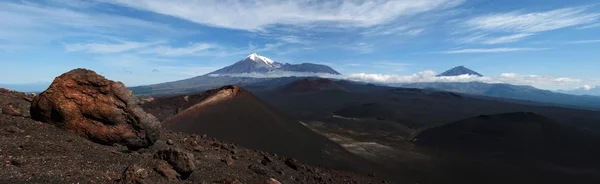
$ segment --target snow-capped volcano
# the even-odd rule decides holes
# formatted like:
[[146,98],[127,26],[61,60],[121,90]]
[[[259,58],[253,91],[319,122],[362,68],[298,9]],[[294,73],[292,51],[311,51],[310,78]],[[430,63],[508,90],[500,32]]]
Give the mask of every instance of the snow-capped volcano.
[[477,76],[482,77],[483,75],[470,69],[463,66],[457,66],[438,75],[437,76],[437,77],[446,76],[451,76],[468,75],[473,75]]
[[259,55],[255,53],[254,53],[250,55],[243,60],[242,61],[249,59],[250,60],[255,62],[256,63],[256,67],[262,68],[266,68],[273,69],[278,68],[282,65],[280,64],[275,62],[269,58],[262,56]]
[[265,73],[273,71],[283,71],[298,72],[319,73],[323,73],[339,75],[339,73],[328,66],[324,65],[314,64],[309,63],[297,64],[279,63],[269,58],[254,53],[241,60],[231,65],[215,71],[206,75],[221,74],[231,74],[254,73]]

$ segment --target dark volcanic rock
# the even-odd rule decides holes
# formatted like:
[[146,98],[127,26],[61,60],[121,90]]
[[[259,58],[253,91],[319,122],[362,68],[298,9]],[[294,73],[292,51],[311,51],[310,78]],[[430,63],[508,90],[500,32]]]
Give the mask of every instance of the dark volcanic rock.
[[159,162],[155,167],[155,169],[158,173],[167,178],[170,180],[176,180],[176,179],[181,176],[168,164],[163,161],[161,162]]
[[9,103],[10,104],[6,104],[2,109],[2,113],[5,114],[13,116],[22,116],[22,113],[16,108],[15,108],[13,104]]
[[143,180],[144,178],[148,177],[148,171],[145,169],[137,165],[132,165],[128,167],[127,167],[123,173],[121,179],[121,183],[126,184],[133,184],[144,183]]
[[168,163],[172,165],[174,170],[181,174],[184,179],[191,174],[196,167],[194,161],[195,161],[194,156],[193,154],[181,150],[175,149],[168,149],[166,150],[162,150],[157,152],[156,156],[160,159],[167,161]]
[[31,108],[32,119],[53,124],[60,128],[87,138],[97,143],[108,144],[118,143],[126,146],[131,149],[136,149],[151,146],[158,138],[158,129],[160,125],[157,119],[151,115],[144,112],[142,108],[138,106],[138,100],[122,83],[109,80],[89,70],[83,69],[75,69],[56,78],[49,88],[34,98]]
[[291,168],[295,170],[298,170],[298,166],[297,161],[291,158],[287,158],[285,161],[285,164]]

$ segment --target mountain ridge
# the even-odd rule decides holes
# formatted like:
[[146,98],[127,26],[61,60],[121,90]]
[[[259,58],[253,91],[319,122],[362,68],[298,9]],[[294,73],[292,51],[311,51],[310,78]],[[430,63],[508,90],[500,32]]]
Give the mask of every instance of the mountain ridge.
[[481,77],[483,77],[483,75],[468,68],[462,65],[461,65],[448,70],[438,75],[437,76],[437,77],[452,76],[469,75],[473,75]]
[[276,62],[273,60],[264,56],[259,55],[254,52],[245,58],[233,64],[209,73],[205,75],[225,75],[232,74],[255,73],[265,73],[275,71],[301,72],[310,73],[323,73],[336,75],[340,75],[342,74],[328,66],[319,64],[307,63],[298,64],[280,63]]

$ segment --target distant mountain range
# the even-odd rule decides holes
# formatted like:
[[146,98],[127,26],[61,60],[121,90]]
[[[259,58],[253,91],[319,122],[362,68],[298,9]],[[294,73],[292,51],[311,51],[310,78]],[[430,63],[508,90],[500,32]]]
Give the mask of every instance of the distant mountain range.
[[50,85],[50,83],[48,82],[39,82],[35,83],[31,83],[15,84],[0,84],[0,88],[4,88],[11,89],[16,91],[25,92],[33,92],[38,93],[43,91],[47,89]]
[[284,64],[276,62],[266,57],[253,53],[247,57],[231,65],[215,71],[208,74],[208,75],[221,74],[219,75],[228,74],[257,73],[265,73],[273,71],[285,71],[296,72],[319,73],[324,73],[329,74],[340,75],[340,73],[328,66],[324,65],[308,63],[298,64],[292,64],[286,63]]
[[470,69],[463,66],[457,66],[438,75],[437,76],[437,77],[446,76],[452,76],[469,75],[475,75],[480,77],[484,76],[483,75]]
[[579,88],[572,90],[557,90],[557,92],[569,94],[578,95],[585,95],[600,96],[600,86],[593,87],[591,86],[587,86]]
[[533,101],[572,106],[587,108],[600,109],[600,97],[592,96],[582,96],[559,93],[546,90],[542,90],[531,86],[527,86],[506,84],[494,84],[479,82],[434,82],[432,83],[415,83],[402,85],[402,87],[426,89],[427,88],[448,91],[462,93],[480,95],[492,97]]

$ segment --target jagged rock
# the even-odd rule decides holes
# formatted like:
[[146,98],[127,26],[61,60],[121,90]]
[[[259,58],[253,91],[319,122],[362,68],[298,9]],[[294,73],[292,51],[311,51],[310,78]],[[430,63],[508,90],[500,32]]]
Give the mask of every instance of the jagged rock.
[[187,178],[196,168],[195,163],[195,159],[193,154],[180,150],[172,148],[164,150],[162,150],[157,152],[156,155],[157,158],[167,161],[173,168],[176,171],[181,175],[183,179]]
[[56,78],[48,89],[33,99],[31,110],[32,119],[52,124],[67,131],[74,133],[98,143],[110,145],[116,143],[124,145],[131,149],[150,147],[159,137],[158,129],[161,125],[155,117],[144,112],[142,108],[138,106],[138,100],[129,89],[120,82],[111,81],[89,70],[83,69],[75,69]]
[[264,156],[262,162],[261,160],[261,164],[266,165],[267,165],[272,162],[274,161],[269,157],[268,156]]
[[267,175],[268,171],[267,173],[267,168],[266,168],[263,166],[255,164],[252,164],[251,166],[250,164],[248,168],[257,174],[263,175]]
[[231,156],[226,156],[220,160],[225,163],[227,163],[225,164],[229,166],[233,165],[233,158],[232,160]]
[[237,179],[234,179],[230,180],[226,180],[221,183],[225,184],[243,184]]
[[157,166],[156,164],[155,169],[158,173],[167,178],[170,180],[176,180],[179,176],[180,178],[180,174],[179,174],[173,169],[171,165],[170,165],[164,161],[157,163]]
[[266,184],[281,184],[279,181],[273,178],[270,178],[266,180],[265,183]]
[[25,131],[13,125],[10,126],[5,129],[5,130],[10,133],[22,133]]
[[2,109],[2,113],[5,114],[13,116],[22,116],[22,115],[19,109],[15,108],[13,104],[9,103],[5,105]]
[[144,180],[144,178],[148,177],[148,173],[147,170],[139,166],[134,164],[135,165],[128,166],[124,171],[121,178],[121,183],[126,184],[135,184],[146,183],[142,180]]
[[285,160],[285,164],[289,167],[295,170],[298,170],[298,166],[297,162],[293,159],[292,158],[288,158]]

